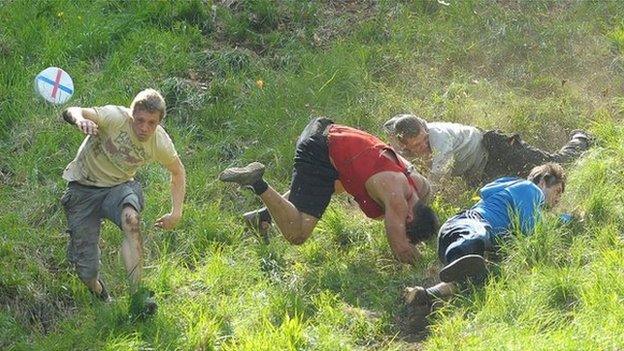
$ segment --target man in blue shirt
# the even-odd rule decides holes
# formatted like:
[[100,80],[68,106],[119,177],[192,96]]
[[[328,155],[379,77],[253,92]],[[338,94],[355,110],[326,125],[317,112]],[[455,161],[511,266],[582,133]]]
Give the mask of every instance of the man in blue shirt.
[[442,282],[430,288],[416,287],[406,289],[406,302],[417,305],[429,305],[433,298],[440,298],[450,296],[455,288],[454,282],[460,282],[468,279],[479,280],[485,278],[487,271],[485,264],[484,253],[495,250],[495,244],[510,233],[517,217],[520,230],[523,234],[530,235],[541,215],[540,211],[545,207],[551,207],[557,204],[565,187],[565,172],[558,163],[546,163],[532,169],[527,179],[512,177],[500,178],[480,189],[481,200],[471,208],[460,213],[446,221],[440,229],[438,239],[438,256],[445,266],[440,272],[439,277]]

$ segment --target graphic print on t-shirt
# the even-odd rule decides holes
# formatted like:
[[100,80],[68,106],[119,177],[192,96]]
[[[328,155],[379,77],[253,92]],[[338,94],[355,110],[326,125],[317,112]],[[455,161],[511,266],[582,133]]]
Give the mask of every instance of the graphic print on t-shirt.
[[111,161],[125,171],[128,171],[139,166],[145,162],[147,157],[144,149],[136,145],[131,141],[130,136],[126,131],[121,131],[114,140],[110,138],[107,138],[104,147]]

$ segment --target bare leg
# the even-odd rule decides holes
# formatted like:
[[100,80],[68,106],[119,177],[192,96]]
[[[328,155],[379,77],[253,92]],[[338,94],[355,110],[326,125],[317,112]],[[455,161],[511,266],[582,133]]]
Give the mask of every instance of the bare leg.
[[260,196],[283,235],[291,243],[297,245],[302,244],[310,235],[318,221],[317,217],[302,213],[287,199],[282,196],[265,182],[262,178],[265,169],[264,165],[258,162],[253,162],[244,167],[235,167],[229,168],[220,173],[219,180],[226,182],[236,183],[242,186],[250,186],[256,194]]
[[[266,206],[259,209],[245,213],[243,217],[249,226],[256,229],[260,231],[261,234],[265,235],[270,227],[272,219],[268,210]],[[290,190],[281,195],[286,199],[289,199]]]
[[[259,196],[267,207],[277,226],[288,241],[293,244],[298,245],[303,243],[311,234],[319,219],[312,216],[301,212],[282,195],[269,186],[267,190]],[[284,196],[289,194],[288,191]]]
[[131,206],[125,206],[122,212],[122,227],[125,237],[121,248],[121,252],[124,263],[130,283],[130,289],[133,293],[138,287],[142,273],[142,241],[140,233],[140,214]]

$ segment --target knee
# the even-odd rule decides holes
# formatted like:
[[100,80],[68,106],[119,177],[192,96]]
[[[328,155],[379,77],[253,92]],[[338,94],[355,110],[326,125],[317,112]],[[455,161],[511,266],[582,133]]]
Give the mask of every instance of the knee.
[[82,282],[88,286],[93,286],[98,278],[98,263],[93,264],[83,265],[76,265],[76,271],[78,276]]
[[122,215],[122,221],[124,228],[126,228],[132,231],[138,231],[140,223],[140,215],[134,208],[130,207],[126,207],[123,212]]
[[287,233],[286,232],[284,236],[290,244],[295,245],[302,245],[306,241],[309,236],[309,234],[306,235],[306,234],[300,231],[291,231]]
[[302,245],[307,239],[307,237],[300,235],[296,235],[294,236],[290,236],[288,239],[289,242],[294,245]]

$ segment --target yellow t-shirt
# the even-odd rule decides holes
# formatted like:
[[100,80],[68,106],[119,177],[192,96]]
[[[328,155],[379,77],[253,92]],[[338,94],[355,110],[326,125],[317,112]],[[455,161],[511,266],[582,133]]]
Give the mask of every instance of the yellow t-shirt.
[[66,168],[63,174],[63,178],[68,181],[75,181],[84,185],[103,187],[111,187],[132,180],[138,168],[147,163],[155,161],[165,165],[169,164],[176,159],[177,153],[170,138],[162,126],[158,126],[154,134],[147,141],[142,142],[137,139],[132,128],[132,113],[127,107],[108,105],[94,108],[97,114],[94,121],[98,126],[98,136],[89,135],[85,138],[79,149],[75,158]]

